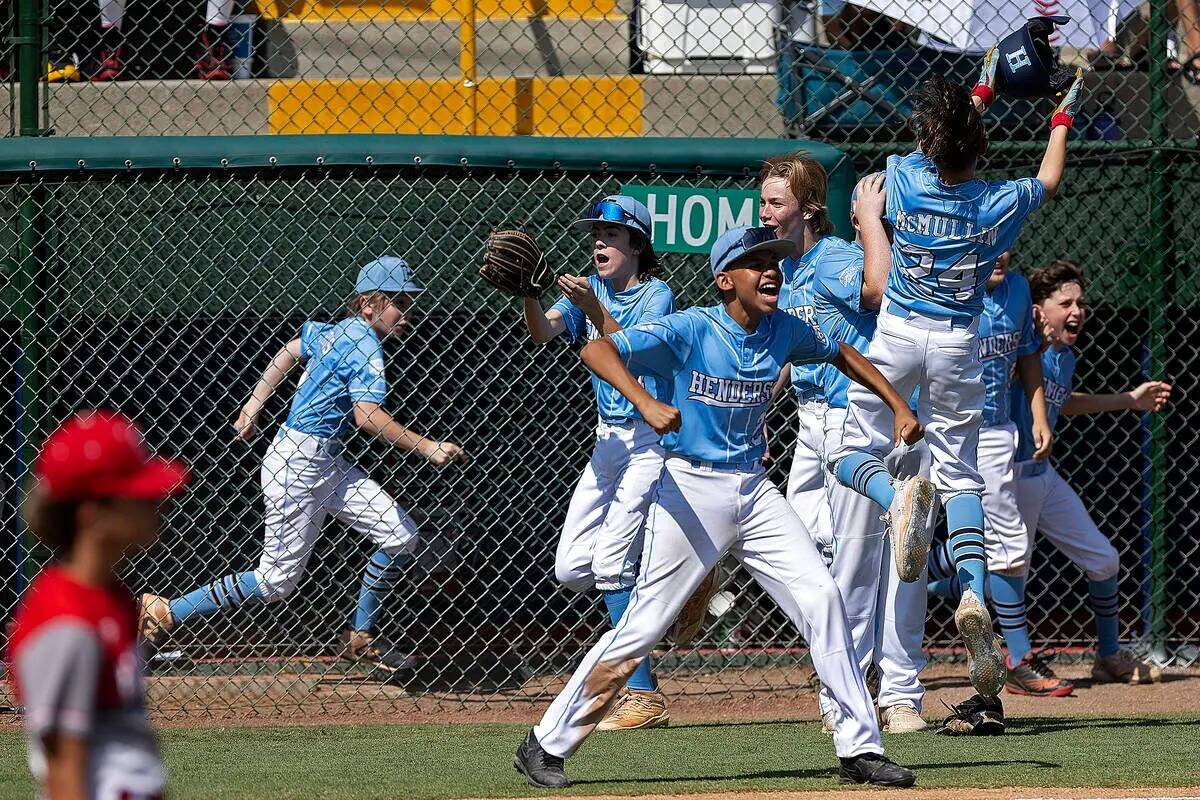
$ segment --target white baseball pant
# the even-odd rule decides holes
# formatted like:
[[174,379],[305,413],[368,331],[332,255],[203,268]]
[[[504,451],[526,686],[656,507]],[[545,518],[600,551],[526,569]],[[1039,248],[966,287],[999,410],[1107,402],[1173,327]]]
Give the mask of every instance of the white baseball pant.
[[674,622],[678,612],[710,569],[728,552],[737,558],[801,631],[809,643],[814,665],[835,704],[837,720],[834,742],[840,757],[883,751],[878,724],[857,663],[842,601],[805,527],[759,464],[719,465],[668,455],[648,523],[648,536],[641,568],[625,615],[588,653],[533,731],[545,751],[564,758],[574,753],[605,714],[628,677]]
[[[99,5],[101,24],[103,28],[115,28],[120,29],[125,15],[125,5],[124,0],[99,0]],[[225,26],[229,24],[233,8],[233,0],[207,0],[206,4],[205,19],[206,24],[216,26]]]
[[[1096,526],[1078,495],[1050,464],[1044,461],[1026,461],[1017,463],[1017,499],[1020,515],[1028,531],[1037,531],[1046,537],[1093,581],[1107,580],[1117,574],[1119,569],[1119,554],[1108,539]],[[1029,535],[1020,564],[1027,565],[1033,548],[1033,536]]]
[[[931,480],[943,495],[967,492],[982,493],[984,486],[976,467],[979,428],[985,396],[981,362],[978,356],[978,318],[965,328],[950,320],[933,319],[897,308],[894,314],[886,301],[879,315],[877,329],[865,355],[893,385],[902,397],[908,397],[919,384],[918,414],[932,458]],[[882,459],[893,449],[894,415],[888,406],[865,386],[852,382],[848,392],[848,412],[841,445],[828,456],[831,464],[855,450],[868,450]]]
[[[923,648],[927,603],[927,584],[923,579],[909,584],[900,581],[893,566],[890,542],[878,506],[869,498],[840,483],[828,472],[827,489],[832,516],[834,536],[833,561],[830,571],[841,593],[855,646],[859,667],[864,673],[873,661],[881,675],[878,704],[881,709],[907,702],[920,712],[925,691],[918,678],[927,663]],[[903,478],[918,474],[928,475],[931,458],[924,441],[912,446],[900,445],[883,460],[892,475]],[[846,409],[830,408],[826,416],[826,447],[833,452],[841,442]],[[820,700],[822,713],[833,706],[823,688]]]
[[659,436],[643,421],[622,424],[598,423],[595,449],[576,486],[570,502],[556,553],[555,573],[558,581],[573,591],[582,592],[594,587],[604,592],[633,586],[642,552],[646,518],[663,466],[664,453],[659,443]]
[[831,515],[825,489],[825,417],[827,406],[824,402],[811,400],[799,402],[797,440],[789,473],[785,497],[804,524],[820,548],[829,548],[832,543]]
[[269,602],[285,598],[293,592],[300,581],[326,518],[330,514],[356,531],[367,536],[381,549],[392,554],[414,550],[418,532],[414,521],[379,484],[341,456],[342,443],[282,427],[265,455],[260,472],[265,502],[265,541],[256,576],[265,601]]
[[1028,573],[1029,534],[1018,507],[1015,456],[1017,444],[1017,427],[1012,421],[1002,425],[981,427],[978,448],[978,468],[986,487],[982,499],[985,516],[985,546],[988,571],[1019,576]]

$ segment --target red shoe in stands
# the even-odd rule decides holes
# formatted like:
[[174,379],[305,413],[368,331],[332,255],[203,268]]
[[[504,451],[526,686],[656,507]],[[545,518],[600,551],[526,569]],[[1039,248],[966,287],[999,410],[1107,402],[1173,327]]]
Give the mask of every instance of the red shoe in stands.
[[202,80],[230,80],[232,75],[229,52],[224,43],[220,34],[221,30],[208,26],[200,34],[200,43],[201,55],[196,64],[196,76]]
[[121,48],[102,48],[98,56],[99,67],[90,79],[94,82],[118,81],[122,79],[124,67],[121,58]]

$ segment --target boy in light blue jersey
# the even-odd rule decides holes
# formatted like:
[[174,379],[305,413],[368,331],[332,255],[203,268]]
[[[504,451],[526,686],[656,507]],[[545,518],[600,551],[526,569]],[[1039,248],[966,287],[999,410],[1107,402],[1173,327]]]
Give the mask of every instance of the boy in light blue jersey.
[[[830,569],[844,601],[861,670],[875,664],[880,678],[877,702],[885,733],[912,733],[928,727],[920,715],[924,692],[918,676],[926,663],[922,645],[927,611],[925,584],[902,582],[891,564],[893,554],[886,535],[886,527],[873,501],[839,482],[827,472],[826,492],[833,519],[833,551]],[[866,260],[862,246],[832,237],[823,237],[814,275],[815,307],[821,330],[831,339],[865,351],[874,335],[882,292],[890,266],[885,238],[871,243],[875,258]],[[833,452],[840,446],[847,409],[847,396],[851,381],[839,371],[823,364],[820,375],[828,405],[824,421],[824,451]],[[896,478],[928,480],[930,454],[922,440],[910,446],[903,443],[885,457],[884,464]],[[861,180],[851,200],[855,219],[863,215],[881,216],[884,207],[883,174],[877,173]],[[830,730],[833,706],[825,692],[821,695],[822,724]]]
[[[975,178],[976,163],[988,142],[980,110],[965,89],[936,76],[917,89],[912,120],[920,150],[906,157],[890,157],[886,173],[886,218],[893,228],[892,268],[869,358],[903,395],[920,386],[918,410],[933,459],[932,477],[945,506],[955,567],[965,589],[954,619],[967,648],[972,682],[981,696],[994,697],[1004,685],[1005,665],[994,644],[990,616],[983,604],[985,575],[982,494],[984,486],[977,469],[977,442],[984,397],[977,337],[983,288],[996,258],[1013,243],[1028,215],[1057,192],[1065,164],[1066,141],[1081,85],[1080,77],[1052,119],[1049,145],[1037,178],[988,182]],[[839,481],[868,496],[889,511],[893,548],[902,581],[919,581],[927,560],[933,516],[933,496],[925,491],[907,497],[898,492],[881,457],[892,449],[888,410],[868,394],[852,386],[843,442],[829,459]],[[863,218],[859,221],[866,237],[869,228],[882,229],[883,220]]]
[[325,520],[330,515],[369,538],[379,547],[368,563],[360,585],[358,605],[345,636],[344,657],[369,664],[390,678],[413,663],[408,649],[389,645],[376,634],[382,602],[398,582],[417,544],[417,524],[376,481],[341,456],[343,438],[355,427],[404,451],[415,451],[439,467],[467,460],[463,449],[453,442],[432,440],[400,424],[381,407],[387,393],[382,338],[404,334],[415,295],[422,292],[404,259],[384,255],[360,268],[348,317],[339,323],[305,322],[299,336],[277,352],[241,410],[234,427],[237,437],[248,441],[256,434],[260,410],[295,365],[306,364],[286,421],[277,432],[260,469],[265,505],[263,553],[256,569],[226,576],[173,599],[148,594],[142,597],[141,629],[144,639],[157,646],[171,630],[192,620],[246,604],[280,601],[291,595],[300,582]]
[[[601,637],[516,753],[514,765],[534,787],[558,788],[570,785],[562,765],[591,732],[627,678],[666,631],[687,598],[719,560],[730,551],[775,600],[808,640],[814,664],[836,705],[835,740],[843,781],[890,786],[912,786],[916,776],[885,758],[877,722],[857,663],[840,596],[803,524],[762,470],[763,424],[772,390],[784,363],[830,362],[881,394],[895,413],[895,437],[916,442],[922,431],[905,403],[870,364],[851,347],[831,343],[804,321],[776,312],[782,279],[777,262],[793,248],[767,228],[733,228],[721,236],[712,249],[712,270],[724,304],[679,312],[587,344],[581,355],[590,368],[629,399],[647,423],[662,435],[668,458],[650,514],[643,560],[628,610],[615,629]],[[652,397],[634,375],[655,375],[671,387],[670,405]]]
[[[593,374],[591,378],[598,414],[595,449],[572,494],[556,552],[555,575],[559,582],[572,591],[600,590],[612,624],[617,625],[628,605],[642,551],[646,514],[662,470],[663,456],[658,434],[642,420],[637,410],[613,387]],[[613,194],[592,205],[576,226],[590,233],[590,262],[596,273],[586,278],[568,274],[557,279],[564,296],[544,313],[537,298],[524,298],[524,317],[533,340],[544,343],[564,334],[571,342],[596,339],[640,323],[660,318],[675,311],[674,294],[658,276],[659,266],[651,244],[652,229],[649,209],[632,197]],[[647,657],[628,680],[627,691],[599,726],[600,730],[623,730],[667,726],[669,713]],[[647,376],[645,386],[657,397],[667,390],[655,378]]]

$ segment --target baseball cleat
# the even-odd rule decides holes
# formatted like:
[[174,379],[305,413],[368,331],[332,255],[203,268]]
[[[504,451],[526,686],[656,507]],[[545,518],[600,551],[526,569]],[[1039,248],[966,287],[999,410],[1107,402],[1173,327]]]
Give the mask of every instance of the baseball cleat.
[[881,709],[881,727],[884,732],[895,734],[902,734],[918,732],[926,729],[929,725],[920,715],[913,706],[907,703],[899,704]]
[[932,482],[920,476],[915,476],[902,480],[893,479],[892,484],[895,490],[894,498],[884,518],[887,525],[898,576],[901,581],[909,583],[918,581],[925,568],[932,539],[933,518],[935,509],[936,491]]
[[689,644],[699,632],[704,620],[711,600],[718,590],[721,580],[719,565],[713,567],[693,593],[678,614],[672,632],[672,641],[677,646]]
[[617,703],[597,726],[597,730],[626,730],[667,727],[670,720],[664,696],[658,691],[647,691],[629,690]]
[[416,657],[412,652],[394,645],[365,631],[349,631],[344,634],[345,642],[343,657],[353,661],[364,663],[394,676],[398,673],[412,669],[416,663]]
[[1124,683],[1133,685],[1160,682],[1163,673],[1160,667],[1144,661],[1131,651],[1126,649],[1121,649],[1114,655],[1096,658],[1091,675],[1095,683]]
[[914,772],[893,762],[881,754],[870,753],[846,758],[840,758],[839,781],[844,784],[866,784],[889,787],[911,787],[916,783],[916,777]]
[[175,622],[168,599],[162,596],[148,593],[141,595],[139,606],[139,632],[142,639],[153,647],[160,646],[175,625]]
[[1007,674],[1004,657],[1000,653],[992,627],[990,616],[971,588],[966,587],[954,617],[956,626],[968,652],[969,671],[971,684],[979,694],[985,697],[996,697],[1004,686]]
[[976,694],[951,708],[951,713],[936,732],[943,735],[954,736],[985,736],[1002,735],[1005,731],[1005,724],[1003,706],[999,697],[986,698]]
[[1071,682],[1057,677],[1048,664],[1049,658],[1042,653],[1030,652],[1015,665],[1009,665],[1005,686],[1007,692],[1011,694],[1033,696],[1063,697],[1073,693],[1074,686]]
[[543,750],[532,729],[515,753],[513,764],[515,769],[525,777],[529,785],[538,788],[564,788],[572,785],[564,771],[564,759],[550,754]]

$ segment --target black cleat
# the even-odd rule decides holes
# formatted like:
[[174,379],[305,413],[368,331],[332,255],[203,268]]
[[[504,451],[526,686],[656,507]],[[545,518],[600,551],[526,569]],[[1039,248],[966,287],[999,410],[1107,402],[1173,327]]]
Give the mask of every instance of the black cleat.
[[916,783],[916,777],[914,772],[891,761],[882,754],[868,753],[848,758],[841,758],[840,781],[844,784],[860,784],[865,783],[877,786],[894,787],[911,787]]
[[564,771],[564,759],[550,754],[543,750],[532,730],[515,753],[513,764],[515,769],[525,777],[529,785],[536,788],[564,788],[572,785]]

